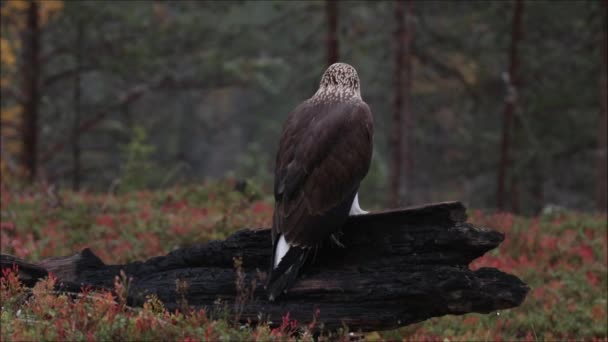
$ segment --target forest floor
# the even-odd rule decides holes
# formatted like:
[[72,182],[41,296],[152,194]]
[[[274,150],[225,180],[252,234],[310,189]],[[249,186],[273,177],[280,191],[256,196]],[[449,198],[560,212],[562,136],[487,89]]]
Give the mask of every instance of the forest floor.
[[[33,261],[53,256],[70,255],[89,246],[105,263],[121,263],[165,254],[176,248],[222,238],[241,228],[269,227],[272,211],[272,198],[249,186],[239,193],[230,181],[160,190],[110,194],[62,191],[58,194],[30,188],[16,190],[2,184],[0,228],[0,252]],[[366,334],[366,340],[444,341],[499,340],[580,340],[607,341],[607,216],[562,211],[531,218],[518,217],[510,214],[491,214],[469,209],[469,222],[504,232],[507,237],[499,248],[472,263],[471,268],[495,267],[517,276],[530,285],[531,291],[521,307],[485,315],[479,314],[439,317],[396,330]],[[94,341],[117,340],[288,340],[298,325],[286,316],[281,327],[273,329],[263,325],[254,328],[236,325],[227,317],[214,317],[199,309],[187,313],[167,312],[158,298],[149,298],[143,308],[129,308],[121,298],[116,302],[110,293],[86,293],[75,299],[53,291],[54,278],[39,282],[33,290],[26,290],[11,271],[2,273],[0,288],[1,306],[0,339],[4,341],[45,340],[79,340]],[[116,293],[122,293],[127,285],[124,279],[116,279]],[[299,339],[313,340],[305,327]]]

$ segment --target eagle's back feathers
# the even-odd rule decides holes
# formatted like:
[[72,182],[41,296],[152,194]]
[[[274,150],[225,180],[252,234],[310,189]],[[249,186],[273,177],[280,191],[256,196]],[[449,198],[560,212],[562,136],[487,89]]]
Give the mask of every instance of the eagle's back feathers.
[[[319,90],[314,96],[297,107],[287,118],[280,141],[276,159],[274,192],[275,200],[272,229],[273,245],[273,259],[267,287],[270,297],[275,298],[285,289],[290,287],[309,256],[310,251],[342,227],[347,218],[360,182],[368,172],[372,153],[373,120],[370,109],[360,97],[358,79],[348,68],[335,75],[325,73]],[[282,234],[290,247],[275,269],[274,260],[277,241]],[[339,94],[335,92],[337,88],[345,90]],[[337,78],[341,83],[332,84]]]

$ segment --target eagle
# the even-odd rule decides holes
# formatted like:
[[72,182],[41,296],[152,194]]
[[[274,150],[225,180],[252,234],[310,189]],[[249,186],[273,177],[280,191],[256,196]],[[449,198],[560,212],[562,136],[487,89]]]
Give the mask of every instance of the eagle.
[[288,116],[283,128],[276,157],[274,181],[274,196],[275,200],[272,224],[272,239],[273,247],[272,260],[266,286],[269,300],[273,301],[292,286],[306,262],[320,244],[329,239],[341,245],[336,237],[349,215],[366,214],[359,206],[358,191],[360,183],[369,171],[373,147],[373,118],[370,108],[361,98],[359,77],[354,67],[344,63],[335,63],[328,67],[322,76],[319,87],[315,94],[295,108]]

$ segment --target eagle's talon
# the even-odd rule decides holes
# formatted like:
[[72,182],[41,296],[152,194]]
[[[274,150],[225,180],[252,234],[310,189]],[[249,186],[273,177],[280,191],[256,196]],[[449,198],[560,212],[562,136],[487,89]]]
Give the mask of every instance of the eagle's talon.
[[342,248],[346,248],[345,247],[338,239],[335,234],[331,234],[330,236],[332,241],[338,246]]

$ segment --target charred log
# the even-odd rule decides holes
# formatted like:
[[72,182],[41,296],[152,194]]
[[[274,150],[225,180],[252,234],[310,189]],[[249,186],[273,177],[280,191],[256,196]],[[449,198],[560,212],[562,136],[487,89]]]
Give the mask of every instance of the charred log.
[[[474,271],[467,268],[470,262],[498,246],[504,239],[503,234],[467,223],[464,206],[456,201],[408,209],[374,213],[349,218],[341,238],[344,248],[329,243],[321,248],[296,285],[275,302],[267,302],[262,279],[270,262],[271,242],[269,229],[242,230],[223,240],[176,250],[167,255],[121,265],[105,265],[89,248],[72,256],[48,259],[33,264],[7,255],[0,256],[2,269],[18,264],[22,278],[30,286],[50,272],[58,278],[63,289],[78,289],[84,286],[113,290],[115,276],[122,270],[132,279],[128,300],[129,305],[141,305],[149,294],[156,294],[170,310],[178,308],[183,295],[176,293],[176,280],[188,282],[188,289],[185,298],[190,306],[212,310],[218,305],[227,305],[241,312],[239,319],[256,324],[261,318],[278,324],[288,311],[291,318],[303,323],[312,321],[315,311],[326,329],[332,330],[347,325],[353,330],[370,331],[396,328],[445,314],[485,313],[516,307],[522,303],[529,289],[519,278],[492,268],[484,268]],[[257,279],[256,288],[251,288],[252,298],[247,300],[237,291],[234,258],[242,260],[240,271],[246,285]]]

